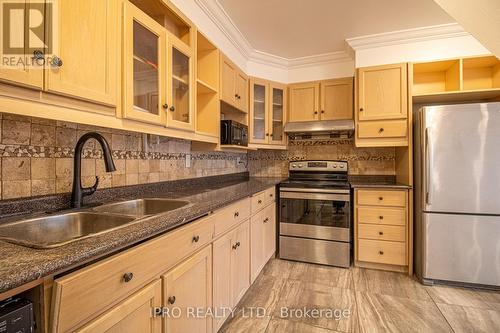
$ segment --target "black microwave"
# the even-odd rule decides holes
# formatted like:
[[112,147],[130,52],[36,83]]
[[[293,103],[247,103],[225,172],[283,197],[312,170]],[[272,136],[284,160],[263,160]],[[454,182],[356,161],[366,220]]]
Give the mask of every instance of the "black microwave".
[[221,120],[221,144],[231,145],[248,146],[248,126],[231,120]]

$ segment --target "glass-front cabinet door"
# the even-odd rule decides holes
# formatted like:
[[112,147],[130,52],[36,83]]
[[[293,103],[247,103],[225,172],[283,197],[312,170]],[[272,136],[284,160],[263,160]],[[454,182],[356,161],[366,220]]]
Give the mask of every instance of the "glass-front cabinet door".
[[188,130],[194,130],[193,94],[192,90],[193,84],[193,53],[183,42],[179,41],[174,37],[170,37],[169,54],[171,67],[170,70],[171,75],[169,93],[169,98],[170,104],[167,113],[167,126],[170,127]]
[[268,121],[268,99],[269,93],[268,89],[269,85],[264,81],[252,78],[250,86],[250,142],[257,144],[267,144],[269,139],[270,134],[268,128],[269,128]]
[[124,50],[125,54],[124,65],[124,97],[125,95],[123,117],[156,124],[164,124],[163,107],[167,100],[165,85],[166,72],[165,59],[167,40],[166,31],[163,27],[132,4],[128,3],[125,5],[124,24]]
[[272,83],[270,85],[270,94],[269,127],[268,131],[270,135],[269,138],[269,143],[279,145],[286,145],[286,137],[284,132],[284,128],[286,112],[286,86]]

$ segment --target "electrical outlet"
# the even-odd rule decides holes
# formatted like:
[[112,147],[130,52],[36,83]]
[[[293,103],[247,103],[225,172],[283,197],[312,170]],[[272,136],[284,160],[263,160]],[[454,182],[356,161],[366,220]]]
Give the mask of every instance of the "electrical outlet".
[[185,163],[186,168],[190,168],[191,166],[191,154],[186,154]]

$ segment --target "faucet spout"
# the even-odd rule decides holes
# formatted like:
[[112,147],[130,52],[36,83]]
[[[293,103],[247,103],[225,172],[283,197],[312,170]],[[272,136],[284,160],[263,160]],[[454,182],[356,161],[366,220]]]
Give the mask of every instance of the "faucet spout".
[[71,205],[74,209],[82,207],[83,197],[93,194],[97,189],[99,182],[98,176],[94,185],[88,188],[83,188],[81,184],[81,153],[86,142],[90,139],[95,139],[100,145],[102,149],[106,172],[111,172],[116,171],[116,167],[113,161],[111,150],[107,141],[101,134],[94,132],[90,132],[83,135],[78,141],[75,148],[74,161],[73,186],[72,189]]

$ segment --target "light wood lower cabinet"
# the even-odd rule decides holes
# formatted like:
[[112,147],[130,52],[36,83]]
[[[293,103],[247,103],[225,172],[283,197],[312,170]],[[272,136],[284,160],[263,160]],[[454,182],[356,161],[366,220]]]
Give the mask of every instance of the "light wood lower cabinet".
[[[213,269],[214,296],[213,303],[214,309],[220,313],[225,309],[232,308],[239,302],[241,298],[248,289],[250,285],[250,225],[248,220],[247,220],[214,242],[213,247],[214,258]],[[216,319],[214,323],[214,331],[217,331],[222,325],[227,317]]]
[[410,262],[411,250],[411,231],[409,226],[408,205],[409,195],[407,189],[355,189],[354,213],[355,225],[355,262],[356,266],[406,272],[411,272]]
[[[204,333],[208,333],[212,332],[212,320],[211,316],[201,316],[197,319],[198,311],[204,311],[212,307],[212,247],[209,245],[164,275],[162,276],[163,284],[163,298],[164,302],[163,306],[168,310],[169,315],[165,316],[165,332],[174,333],[195,332]],[[178,318],[175,311],[179,311],[180,315]]]
[[161,279],[155,281],[134,294],[121,303],[77,331],[81,333],[98,333],[102,332],[111,333],[135,333],[139,332],[146,333],[162,333],[162,324],[161,317],[157,316],[152,316],[152,309],[161,307]]
[[254,282],[264,266],[274,253],[276,249],[276,241],[275,237],[276,233],[276,218],[275,220],[276,209],[275,204],[271,203],[261,211],[252,217],[250,221],[251,225],[251,244],[252,248],[251,259],[251,281]]

